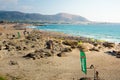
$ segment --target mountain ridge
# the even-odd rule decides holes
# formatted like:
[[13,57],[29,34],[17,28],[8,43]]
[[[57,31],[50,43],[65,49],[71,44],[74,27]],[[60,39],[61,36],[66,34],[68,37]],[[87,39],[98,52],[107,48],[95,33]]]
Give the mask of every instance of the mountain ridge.
[[52,22],[50,21],[55,22],[89,22],[89,20],[84,17],[77,15],[66,13],[60,13],[53,15],[47,15],[36,13],[27,13],[16,11],[0,11],[0,20],[16,21],[22,20],[23,21],[28,21],[26,20],[31,21],[46,21],[50,22],[48,21]]

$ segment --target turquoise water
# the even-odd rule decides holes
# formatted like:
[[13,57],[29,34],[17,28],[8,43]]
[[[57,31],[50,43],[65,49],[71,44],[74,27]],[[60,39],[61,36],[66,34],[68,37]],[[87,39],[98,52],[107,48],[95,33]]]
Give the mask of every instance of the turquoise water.
[[103,40],[109,41],[112,42],[118,42],[116,43],[120,42],[120,24],[86,24],[72,25],[60,25],[56,24],[58,25],[52,25],[38,26],[32,26],[29,28],[34,28],[40,30],[54,31],[61,32],[76,36],[80,36],[92,38]]

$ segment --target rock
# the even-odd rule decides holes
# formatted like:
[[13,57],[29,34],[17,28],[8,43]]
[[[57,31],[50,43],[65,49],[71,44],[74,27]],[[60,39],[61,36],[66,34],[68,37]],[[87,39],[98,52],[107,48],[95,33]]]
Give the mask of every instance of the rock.
[[21,46],[16,46],[16,50],[22,50]]
[[0,44],[0,50],[2,50],[2,46]]
[[12,37],[15,38],[17,37],[13,34]]
[[34,38],[30,39],[33,41],[38,41]]
[[26,30],[26,28],[23,32],[24,36],[28,36],[29,34],[28,30],[27,32]]
[[112,56],[116,56],[116,58],[120,58],[120,51],[116,51],[112,50],[114,51],[108,51],[107,53],[111,54]]
[[73,50],[71,48],[67,47],[65,49],[64,47],[62,51],[61,49],[61,52],[71,52]]
[[3,33],[0,32],[0,37]]
[[25,41],[26,46],[28,43],[29,45],[29,41]]
[[13,34],[6,34],[6,37],[9,39],[15,39],[17,37]]
[[18,65],[17,61],[12,61],[11,59],[10,64],[11,65]]
[[84,44],[78,45],[78,47],[79,49],[85,51],[85,52],[90,51],[88,50],[93,48],[93,45],[89,43],[82,43]]
[[12,42],[8,42],[7,45],[14,46],[16,45]]
[[35,57],[35,54],[31,53],[28,54],[22,57],[26,58],[30,58],[35,59],[34,55]]
[[53,49],[53,42],[54,41],[50,40],[46,42],[46,46],[48,47],[45,48],[49,49]]
[[37,50],[31,53],[29,53],[26,55],[22,57],[28,58],[32,58],[33,60],[43,58],[52,56],[52,53],[49,51],[44,51],[44,49],[39,49],[41,50]]
[[36,41],[39,39],[41,39],[41,35],[39,31],[33,31],[25,37],[27,40]]
[[98,46],[100,44],[97,43],[93,43],[94,46]]
[[31,48],[35,48],[34,44],[33,46],[32,44]]
[[93,80],[91,78],[83,77],[83,78],[78,79],[80,80]]
[[116,51],[112,50],[114,51],[107,51],[106,53],[113,56],[116,56]]
[[120,58],[120,53],[118,54],[116,54],[116,58]]
[[96,51],[99,52],[99,49],[96,47],[92,47],[94,48],[88,50],[92,51]]
[[5,44],[8,42],[6,41],[1,42],[4,44]]
[[106,47],[110,48],[115,47],[115,43],[105,42],[104,41],[103,46]]
[[76,40],[66,40],[62,42],[64,45],[72,46],[70,47],[73,48],[77,47],[78,43]]
[[28,48],[27,47],[23,47],[23,50],[28,50]]
[[24,37],[29,40],[32,38],[29,36]]
[[116,58],[120,58],[120,51],[117,51],[116,54]]
[[59,57],[66,57],[67,56],[66,53],[63,52],[56,55]]
[[11,48],[7,45],[5,45],[5,50],[9,50]]

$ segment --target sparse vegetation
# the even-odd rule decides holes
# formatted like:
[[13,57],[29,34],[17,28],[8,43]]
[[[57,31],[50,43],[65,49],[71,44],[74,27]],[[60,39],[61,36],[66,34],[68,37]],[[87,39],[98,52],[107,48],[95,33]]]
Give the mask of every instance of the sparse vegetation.
[[0,76],[0,80],[8,80],[6,79],[5,78]]

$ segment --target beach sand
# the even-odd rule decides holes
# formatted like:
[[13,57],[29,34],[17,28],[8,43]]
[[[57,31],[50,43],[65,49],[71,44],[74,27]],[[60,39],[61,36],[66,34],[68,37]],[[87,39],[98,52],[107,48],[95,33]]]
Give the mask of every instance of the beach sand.
[[[0,53],[0,74],[5,76],[9,79],[7,80],[78,80],[82,77],[92,77],[92,80],[93,80],[94,74],[94,70],[92,69],[88,69],[87,74],[86,76],[81,70],[80,56],[80,52],[78,48],[74,48],[76,49],[72,49],[72,52],[66,52],[66,57],[59,57],[55,55],[55,56],[48,57],[37,59],[36,60],[23,58],[23,55],[27,55],[25,54],[31,52],[35,49],[33,49],[26,51],[13,51],[1,50]],[[94,65],[95,68],[99,73],[100,80],[120,80],[120,63],[119,65],[120,59],[118,58],[115,57],[117,56],[113,56],[105,52],[115,50],[114,48],[108,49],[110,48],[104,48],[98,52],[96,51],[88,51],[84,53],[86,53],[87,61],[87,67],[89,68],[91,64]],[[14,29],[10,30],[11,33],[15,33],[19,31],[22,34],[23,30],[12,30]],[[2,30],[1,28],[1,32],[5,34],[9,34],[9,31],[7,30]],[[3,37],[6,35],[4,35],[0,38],[1,40],[5,39],[6,41],[6,37]],[[51,34],[47,35],[44,31],[40,31],[44,33],[41,33],[47,36],[51,36],[49,35]],[[24,40],[24,35],[22,35],[22,40],[23,38]],[[51,35],[53,35],[52,32]],[[59,34],[58,32],[57,36]]]

